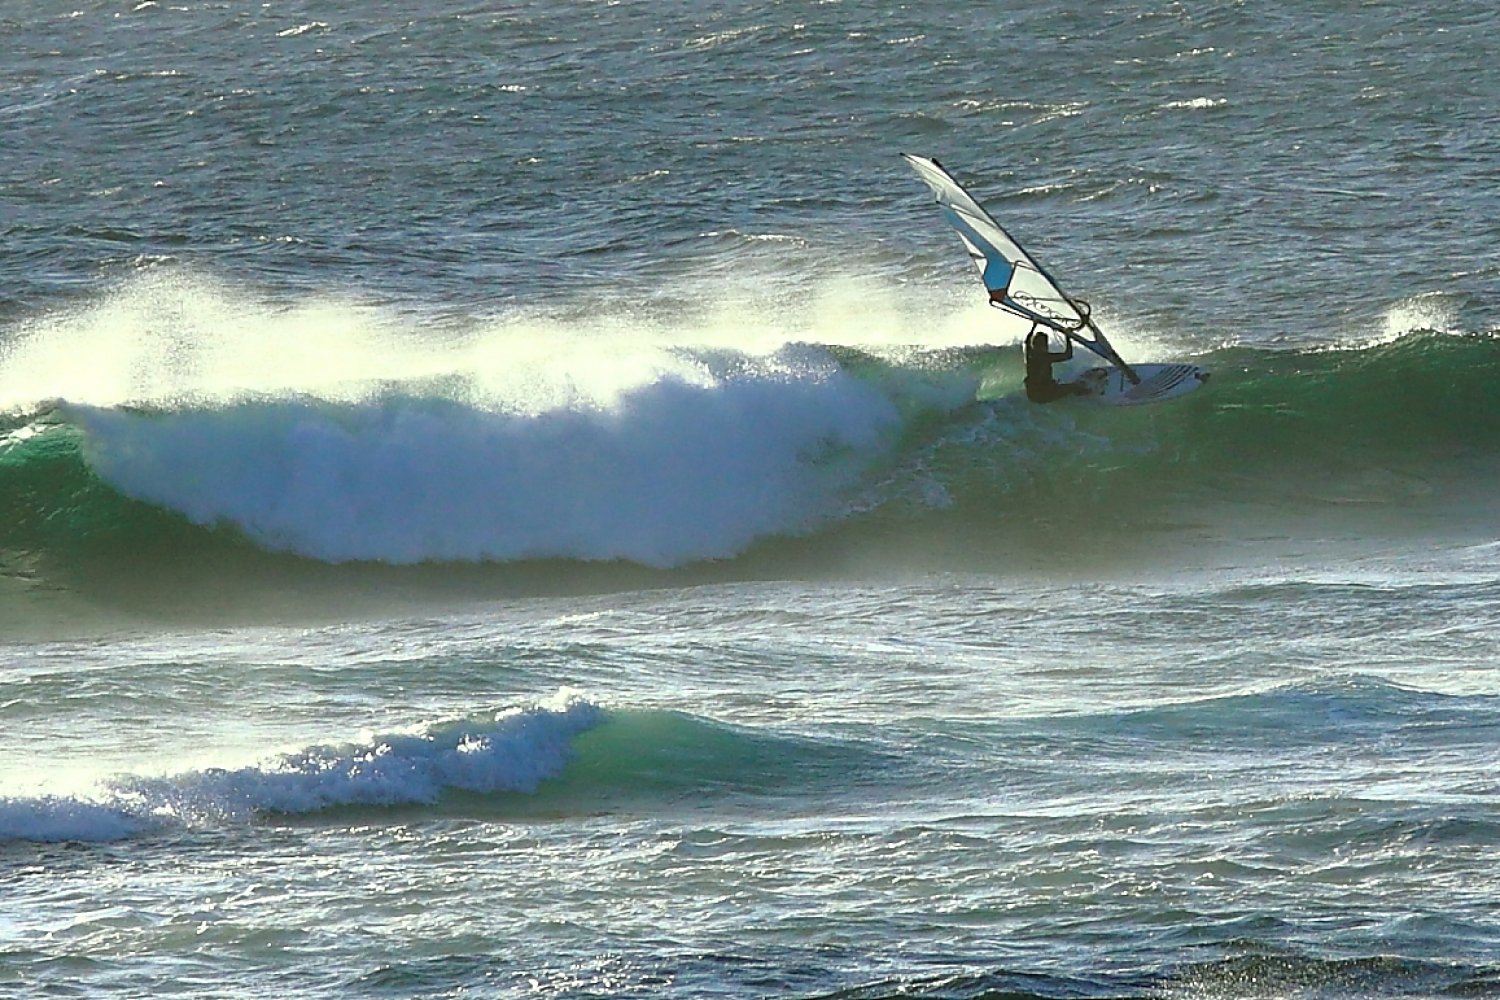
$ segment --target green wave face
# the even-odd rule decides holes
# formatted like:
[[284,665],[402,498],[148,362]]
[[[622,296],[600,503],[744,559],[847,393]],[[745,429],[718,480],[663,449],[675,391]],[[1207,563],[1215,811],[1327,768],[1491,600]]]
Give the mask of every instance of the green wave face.
[[1375,347],[1283,355],[1264,351],[1238,351],[1226,353],[1227,370],[1200,432],[1199,448],[1243,453],[1258,460],[1284,455],[1298,461],[1320,461],[1332,457],[1356,464],[1367,457],[1436,466],[1459,450],[1496,451],[1493,425],[1500,412],[1500,397],[1495,390],[1500,361],[1496,339],[1487,335],[1460,336],[1418,333]]
[[[1494,428],[1500,425],[1500,352],[1492,336],[1414,333],[1377,346],[1317,351],[1225,349],[1198,360],[1215,373],[1206,387],[1180,400],[1141,408],[1028,404],[1016,391],[1020,361],[1014,349],[906,353],[897,358],[830,349],[840,379],[786,385],[762,378],[732,396],[675,384],[607,419],[568,414],[500,419],[412,389],[358,405],[276,399],[145,412],[67,406],[11,418],[0,439],[0,555],[12,578],[40,578],[120,600],[132,592],[230,588],[261,578],[269,589],[380,577],[381,587],[424,589],[435,580],[503,580],[523,590],[800,571],[870,547],[925,568],[1023,569],[1053,551],[1117,543],[1139,533],[1236,542],[1266,531],[1296,534],[1381,511],[1381,531],[1418,532],[1441,510],[1449,527],[1467,518],[1486,531],[1500,459]],[[733,441],[704,437],[686,457],[675,445],[697,411],[739,431]],[[671,541],[673,557],[656,563],[631,557],[642,538]],[[663,500],[615,515],[621,482]],[[665,500],[701,487],[733,500],[673,508]],[[351,556],[330,557],[317,547],[321,530],[358,543]],[[566,517],[576,518],[555,548],[526,546]],[[377,513],[401,557],[383,555],[384,536],[360,534]],[[511,548],[490,544],[502,529]]]
[[228,541],[225,534],[195,526],[179,513],[127,497],[100,478],[87,463],[82,429],[53,412],[15,424],[0,439],[0,506],[8,515],[0,526],[0,548],[9,553],[26,552],[58,556],[174,549],[195,549]]

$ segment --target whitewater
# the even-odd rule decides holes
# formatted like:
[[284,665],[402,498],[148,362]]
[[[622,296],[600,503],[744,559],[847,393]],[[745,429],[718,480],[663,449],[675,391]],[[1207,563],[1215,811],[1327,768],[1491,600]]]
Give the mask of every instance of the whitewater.
[[[1500,993],[1500,673],[1500,393],[1495,14],[1469,4],[1041,6],[984,12],[864,3],[479,5],[423,0],[394,14],[346,5],[40,4],[0,12],[0,174],[7,252],[0,260],[0,993],[8,997],[728,997],[906,998],[1447,997]],[[1026,402],[1017,326],[995,310],[900,152],[936,156],[1077,295],[1127,360],[1203,364],[1212,381],[1171,404],[1130,408]]]

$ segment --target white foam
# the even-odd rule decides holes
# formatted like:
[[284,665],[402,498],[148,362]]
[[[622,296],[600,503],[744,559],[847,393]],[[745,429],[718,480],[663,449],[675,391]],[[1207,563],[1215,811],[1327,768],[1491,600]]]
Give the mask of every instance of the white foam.
[[659,364],[681,347],[716,347],[763,355],[797,342],[862,346],[953,346],[1014,340],[996,311],[985,308],[974,283],[919,287],[850,279],[817,282],[795,297],[775,290],[782,286],[719,275],[682,281],[677,291],[687,305],[667,319],[610,300],[595,308],[512,308],[498,316],[458,321],[384,308],[338,294],[309,295],[293,303],[272,300],[213,277],[177,267],[162,267],[142,273],[96,299],[16,324],[0,340],[0,411],[26,410],[53,399],[100,406],[225,402],[256,395],[302,393],[325,399],[357,400],[393,381],[444,380],[488,403],[546,409],[570,386],[629,376]]
[[23,841],[46,843],[69,842],[107,842],[132,837],[150,825],[149,819],[121,806],[61,796],[43,796],[32,798],[0,797],[0,842]]
[[1394,343],[1409,334],[1428,331],[1444,334],[1456,334],[1464,332],[1459,324],[1459,312],[1455,299],[1450,293],[1428,292],[1401,299],[1387,306],[1375,318],[1364,317],[1332,342],[1320,345],[1316,350],[1331,351],[1372,348]]
[[154,828],[210,825],[244,820],[265,812],[305,814],[339,806],[384,806],[430,804],[453,789],[479,793],[534,792],[543,781],[560,776],[570,758],[573,738],[605,721],[601,707],[572,692],[561,692],[550,701],[528,708],[510,708],[480,719],[452,720],[365,739],[348,745],[313,747],[254,765],[230,769],[212,768],[170,775],[122,777],[103,782],[92,794],[0,799],[0,840],[97,842],[126,838]]
[[100,476],[127,495],[180,511],[199,524],[232,523],[261,545],[330,561],[503,560],[542,557],[629,559],[656,566],[732,554],[762,534],[795,530],[820,512],[859,462],[874,456],[898,418],[896,406],[881,391],[841,372],[827,359],[788,351],[760,361],[728,358],[715,370],[697,363],[688,371],[643,371],[635,387],[573,384],[569,404],[535,413],[476,407],[451,400],[398,395],[345,405],[289,400],[144,414],[128,410],[76,406],[66,412],[86,430],[85,455]]
[[1447,333],[1459,332],[1458,321],[1458,311],[1452,298],[1446,293],[1436,292],[1416,295],[1400,301],[1389,307],[1382,318],[1382,329],[1377,335],[1379,343],[1391,342],[1408,333],[1425,330]]
[[699,284],[699,311],[662,321],[619,310],[601,315],[520,309],[486,320],[439,322],[345,300],[317,297],[289,307],[180,269],[146,272],[92,305],[27,324],[0,357],[0,408],[21,408],[56,398],[85,430],[85,456],[99,475],[122,492],[209,525],[231,524],[262,546],[330,561],[512,560],[533,558],[626,559],[660,567],[735,555],[758,538],[803,531],[841,510],[840,491],[894,441],[904,412],[947,404],[939,396],[915,400],[897,378],[878,385],[846,373],[821,345],[844,344],[887,350],[896,345],[953,346],[1012,334],[974,294],[912,293],[871,282],[826,282],[796,301],[761,302],[747,286]]
[[1161,107],[1168,110],[1208,110],[1222,108],[1228,106],[1228,100],[1224,98],[1197,97],[1197,98],[1168,101]]

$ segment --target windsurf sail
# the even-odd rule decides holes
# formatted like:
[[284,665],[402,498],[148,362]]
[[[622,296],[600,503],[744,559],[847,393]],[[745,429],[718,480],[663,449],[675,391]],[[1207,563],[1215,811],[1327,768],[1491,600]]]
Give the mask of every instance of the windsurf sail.
[[1065,336],[1120,368],[1132,382],[1139,381],[1129,365],[1120,357],[1091,318],[1088,303],[1064,293],[1049,273],[934,159],[907,154],[901,154],[933,192],[943,215],[958,233],[979,270],[992,305]]

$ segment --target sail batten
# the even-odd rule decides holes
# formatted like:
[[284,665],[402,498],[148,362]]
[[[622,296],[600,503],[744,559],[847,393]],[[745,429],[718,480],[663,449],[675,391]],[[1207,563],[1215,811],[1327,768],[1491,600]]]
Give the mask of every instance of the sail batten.
[[1064,335],[1134,376],[1132,372],[1092,321],[1087,305],[1065,294],[1048,272],[934,159],[907,154],[901,154],[933,192],[944,218],[958,233],[980,273],[993,306]]

